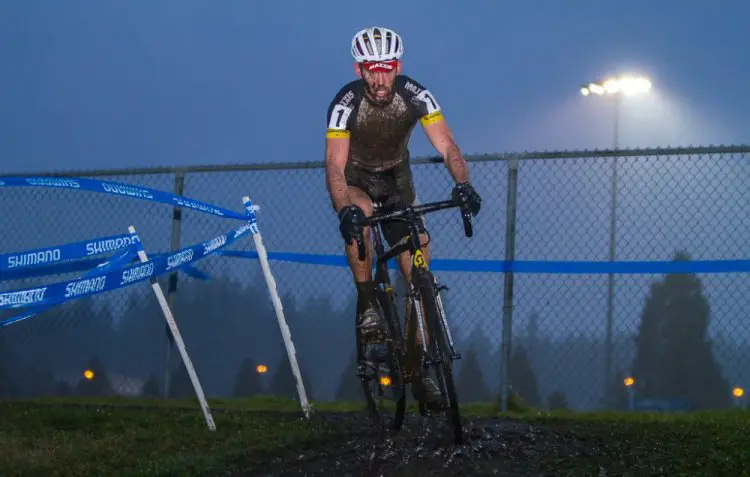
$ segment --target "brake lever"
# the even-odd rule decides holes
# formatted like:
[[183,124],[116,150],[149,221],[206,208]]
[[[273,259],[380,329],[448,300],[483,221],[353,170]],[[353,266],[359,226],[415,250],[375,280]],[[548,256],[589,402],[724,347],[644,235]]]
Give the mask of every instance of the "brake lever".
[[473,236],[472,218],[472,214],[470,208],[470,206],[466,203],[462,203],[459,205],[461,212],[463,225],[464,227],[464,232],[466,237],[469,238]]

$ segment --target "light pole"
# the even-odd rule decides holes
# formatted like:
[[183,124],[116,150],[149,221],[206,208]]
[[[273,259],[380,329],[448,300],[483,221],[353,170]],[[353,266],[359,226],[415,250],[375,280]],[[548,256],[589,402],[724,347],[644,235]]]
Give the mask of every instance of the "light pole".
[[[610,96],[614,98],[613,150],[619,150],[619,122],[621,95],[627,96],[645,93],[651,90],[651,82],[644,77],[630,76],[623,76],[616,78],[611,78],[604,81],[591,82],[581,87],[580,91],[583,96],[588,96],[592,94],[596,96]],[[611,404],[609,397],[609,383],[611,383],[613,313],[614,288],[614,274],[610,272],[608,276],[608,283],[606,329],[605,345],[604,394],[607,405]],[[614,262],[616,249],[616,212],[617,190],[617,172],[618,158],[616,154],[612,160],[611,179],[611,190],[609,236],[609,251],[608,258],[610,262]]]
[[624,379],[623,383],[626,386],[628,398],[628,410],[631,411],[635,410],[634,392],[635,379],[631,376],[629,376]]
[[743,388],[741,387],[735,387],[732,391],[733,396],[735,399],[734,403],[736,407],[740,408],[744,408],[743,403],[743,399],[745,392]]
[[266,392],[266,383],[263,377],[268,371],[268,367],[264,364],[261,363],[256,366],[256,371],[258,374],[261,388],[261,392],[262,394]]

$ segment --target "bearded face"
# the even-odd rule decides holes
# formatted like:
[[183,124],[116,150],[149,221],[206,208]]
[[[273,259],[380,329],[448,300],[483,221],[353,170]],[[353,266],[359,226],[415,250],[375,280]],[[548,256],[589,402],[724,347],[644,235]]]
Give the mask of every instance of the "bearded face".
[[395,84],[396,76],[400,73],[401,69],[400,61],[394,60],[393,61],[371,62],[365,62],[357,65],[357,70],[358,76],[364,79],[366,93],[372,102],[383,105],[389,103],[393,98],[395,91]]

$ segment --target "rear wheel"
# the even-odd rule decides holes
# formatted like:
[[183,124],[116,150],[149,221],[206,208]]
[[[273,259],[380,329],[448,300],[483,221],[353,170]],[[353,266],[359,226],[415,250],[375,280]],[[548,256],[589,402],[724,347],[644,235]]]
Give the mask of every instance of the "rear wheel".
[[424,270],[420,274],[419,280],[420,292],[424,305],[425,320],[428,333],[428,367],[424,371],[433,371],[436,378],[438,387],[442,397],[443,406],[447,411],[453,431],[455,444],[463,443],[463,436],[459,405],[458,399],[452,373],[453,358],[449,347],[444,323],[448,321],[444,319],[437,302],[437,287],[432,273],[428,270]]

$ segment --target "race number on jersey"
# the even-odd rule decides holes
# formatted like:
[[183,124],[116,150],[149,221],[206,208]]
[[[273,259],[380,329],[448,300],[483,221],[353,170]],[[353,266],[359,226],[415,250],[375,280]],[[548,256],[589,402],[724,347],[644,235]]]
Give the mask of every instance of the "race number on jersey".
[[443,119],[442,110],[432,94],[426,89],[424,89],[418,93],[415,98],[424,104],[424,111],[427,113],[419,119],[423,125],[426,125],[434,123]]
[[327,129],[327,137],[332,138],[340,138],[349,137],[349,133],[347,130],[347,125],[349,117],[352,112],[352,108],[339,104],[335,104],[332,109]]
[[430,92],[426,89],[423,89],[415,98],[425,103],[426,109],[427,114],[431,114],[437,112],[441,110],[440,106]]
[[328,126],[329,129],[340,130],[345,130],[349,116],[352,112],[352,108],[338,104],[334,106],[331,115]]

